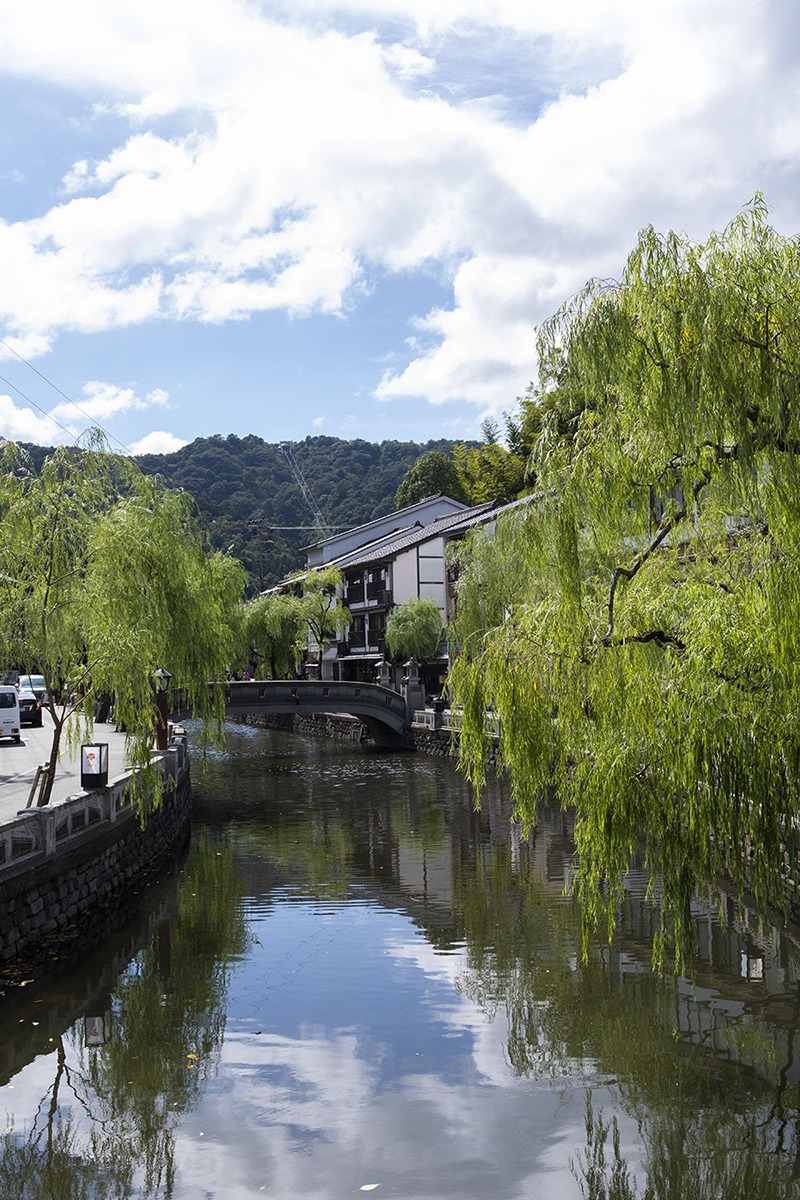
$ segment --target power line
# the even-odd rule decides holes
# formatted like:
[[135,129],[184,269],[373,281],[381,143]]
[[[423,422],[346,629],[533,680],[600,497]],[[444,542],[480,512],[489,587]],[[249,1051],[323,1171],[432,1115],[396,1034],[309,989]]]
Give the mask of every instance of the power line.
[[8,387],[15,391],[18,395],[46,418],[50,420],[71,438],[75,441],[75,434],[39,405],[28,396],[18,387],[5,377],[0,374],[0,380]]
[[294,456],[290,442],[283,442],[278,445],[287,461],[294,475],[303,496],[314,518],[316,531],[328,535],[331,531],[310,489]]
[[[95,427],[99,429],[110,441],[116,442],[127,454],[131,453],[129,447],[104,427],[93,417],[79,406],[76,401],[65,392],[6,341],[0,337],[0,344],[39,377]],[[19,388],[4,377],[0,375],[0,380],[15,391],[28,403],[76,441],[82,435],[76,435],[62,424],[48,412],[42,408]]]

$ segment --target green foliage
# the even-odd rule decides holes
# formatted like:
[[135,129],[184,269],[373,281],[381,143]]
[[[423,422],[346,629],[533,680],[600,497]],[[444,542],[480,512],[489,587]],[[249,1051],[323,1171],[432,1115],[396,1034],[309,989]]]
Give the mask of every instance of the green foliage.
[[[146,474],[161,474],[170,487],[181,488],[193,495],[215,548],[235,554],[247,568],[252,592],[262,591],[304,566],[301,548],[318,539],[311,514],[280,447],[251,434],[243,438],[217,435],[196,440],[172,454],[143,456],[136,460]],[[292,451],[314,498],[332,527],[358,526],[395,508],[395,495],[404,475],[427,450],[451,454],[454,443],[442,439],[425,443],[386,441],[380,443],[316,436],[293,444]]]
[[302,580],[302,610],[305,621],[317,648],[322,649],[326,643],[345,630],[350,620],[350,613],[341,600],[341,594],[344,588],[344,579],[337,567],[328,566],[308,573]]
[[296,669],[303,653],[307,628],[303,602],[299,597],[285,594],[271,594],[258,597],[245,605],[244,616],[244,633],[249,655],[255,659],[256,663],[262,662],[273,679],[284,677]]
[[403,507],[430,496],[442,493],[467,504],[477,504],[489,501],[509,502],[525,492],[526,484],[525,456],[519,452],[523,444],[521,423],[506,417],[507,440],[513,449],[506,449],[499,441],[500,431],[496,423],[487,418],[482,425],[483,441],[480,445],[465,443],[455,445],[452,455],[433,450],[421,456],[405,475],[395,498],[396,507]]
[[59,449],[44,461],[38,474],[18,447],[5,443],[0,481],[0,594],[4,613],[2,650],[5,661],[43,672],[49,687],[48,703],[55,725],[49,784],[53,781],[62,733],[74,744],[90,736],[94,698],[113,693],[117,722],[126,730],[129,761],[144,768],[149,762],[155,734],[154,671],[166,665],[189,711],[200,717],[207,737],[221,736],[225,696],[211,693],[208,680],[222,677],[238,642],[239,608],[244,579],[240,565],[229,557],[209,551],[186,494],[165,489],[157,479],[145,479],[131,461],[108,454],[99,442],[80,452]]
[[655,954],[659,960],[672,939],[679,963],[691,949],[690,904],[695,889],[708,875],[725,869],[762,904],[781,902],[787,881],[797,881],[796,825],[800,810],[800,419],[797,364],[800,354],[800,244],[774,232],[759,198],[723,232],[698,245],[681,236],[643,230],[618,284],[592,282],[539,331],[540,383],[527,400],[527,418],[538,407],[532,462],[538,479],[537,502],[500,529],[495,543],[473,539],[460,585],[455,635],[462,647],[447,687],[464,711],[460,760],[478,788],[484,779],[485,705],[492,704],[501,718],[501,762],[510,770],[519,815],[530,825],[539,799],[555,785],[564,803],[576,806],[577,879],[588,928],[601,921],[613,929],[626,871],[639,853],[652,871],[652,891],[662,897],[662,923]]
[[395,497],[396,508],[402,508],[428,497],[443,494],[467,504],[468,497],[455,461],[451,456],[440,451],[432,450],[422,455],[405,474]]
[[439,646],[442,627],[441,611],[433,600],[423,597],[413,599],[394,608],[387,619],[385,634],[387,644],[393,657],[404,659],[414,658],[421,661],[435,654]]
[[458,473],[462,483],[464,492],[472,505],[492,501],[509,502],[525,492],[525,462],[496,441],[497,431],[491,427],[485,431],[488,440],[478,447],[457,446],[454,452]]

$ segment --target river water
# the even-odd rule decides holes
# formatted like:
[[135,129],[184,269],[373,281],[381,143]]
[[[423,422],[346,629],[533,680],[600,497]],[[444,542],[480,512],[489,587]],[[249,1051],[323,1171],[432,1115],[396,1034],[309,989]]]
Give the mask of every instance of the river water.
[[107,941],[72,968],[7,986],[0,1002],[0,1083],[5,1126],[0,1143],[0,1200],[92,1200],[135,1197],[210,1200],[376,1197],[575,1200],[800,1198],[798,987],[800,944],[796,931],[778,931],[716,894],[696,906],[699,952],[694,980],[654,977],[649,968],[652,914],[634,877],[613,946],[597,941],[581,959],[579,914],[563,893],[571,862],[570,820],[559,811],[545,813],[535,836],[525,841],[510,823],[507,798],[492,790],[478,815],[452,764],[416,755],[389,755],[234,725],[226,749],[193,771],[197,797],[190,848]]

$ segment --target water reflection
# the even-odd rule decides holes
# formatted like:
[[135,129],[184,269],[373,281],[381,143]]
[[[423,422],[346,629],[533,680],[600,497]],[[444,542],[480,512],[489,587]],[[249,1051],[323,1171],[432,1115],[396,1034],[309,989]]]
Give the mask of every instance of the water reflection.
[[[248,943],[238,878],[231,856],[215,849],[207,838],[198,840],[184,878],[175,912],[158,920],[151,942],[119,976],[109,1002],[110,1014],[77,1020],[64,1034],[48,1037],[49,1050],[21,1072],[20,1082],[6,1089],[7,1126],[0,1140],[0,1194],[4,1197],[37,1198],[174,1195],[175,1132],[182,1115],[196,1105],[205,1085],[216,1072],[225,1026],[225,998],[230,964],[244,953]],[[17,1021],[38,1029],[49,1000],[45,991]],[[28,1105],[17,1114],[12,1091],[22,1090]],[[92,1006],[103,1003],[96,992]]]
[[[178,878],[146,898],[134,947],[117,943],[75,975],[6,995],[0,1011],[6,1062],[0,1196],[61,1197],[340,1197],[374,1185],[377,1194],[429,1197],[685,1197],[798,1197],[798,943],[743,912],[720,924],[718,895],[695,907],[701,953],[694,982],[655,978],[649,970],[651,917],[640,881],[632,878],[617,938],[611,947],[596,943],[581,962],[579,915],[562,893],[571,865],[571,827],[564,813],[549,813],[529,843],[510,825],[508,798],[496,790],[478,815],[450,765],[415,756],[389,757],[241,729],[198,781],[197,819],[190,859]],[[84,1018],[109,1011],[111,1037],[87,1047]]]

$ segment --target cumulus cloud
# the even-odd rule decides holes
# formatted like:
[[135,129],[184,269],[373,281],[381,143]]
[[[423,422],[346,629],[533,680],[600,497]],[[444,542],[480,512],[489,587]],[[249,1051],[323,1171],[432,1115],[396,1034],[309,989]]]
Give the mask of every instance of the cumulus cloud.
[[133,388],[100,381],[90,381],[84,384],[80,402],[69,401],[58,405],[52,410],[52,416],[58,420],[73,420],[77,417],[100,424],[113,416],[132,410],[142,411],[154,406],[163,407],[167,405],[169,398],[167,392],[162,389],[156,389],[141,398]]
[[[0,438],[43,445],[54,445],[73,442],[88,428],[94,426],[104,429],[107,421],[126,412],[139,411],[167,407],[170,396],[162,389],[155,389],[141,397],[132,387],[123,387],[101,381],[90,381],[85,384],[79,401],[66,400],[55,405],[49,411],[15,403],[9,395],[0,395]],[[166,453],[179,448],[187,443],[167,432],[152,432],[131,447],[132,453]]]
[[4,394],[0,396],[0,438],[18,442],[25,442],[42,445],[49,445],[74,440],[78,435],[80,429],[67,427],[58,424],[46,414],[39,414],[31,408],[17,405],[9,395]]
[[24,346],[48,347],[64,331],[102,331],[158,320],[222,323],[277,309],[296,315],[356,313],[373,273],[432,272],[451,289],[451,303],[418,315],[411,341],[398,349],[399,364],[375,380],[377,397],[385,402],[419,395],[436,404],[467,402],[485,411],[509,406],[533,373],[533,328],[590,275],[616,272],[641,225],[676,226],[703,237],[761,188],[776,210],[776,223],[789,230],[797,223],[800,74],[791,36],[797,22],[787,0],[766,6],[754,0],[567,0],[557,5],[500,0],[296,0],[290,5],[213,0],[199,8],[185,1],[121,0],[113,3],[0,0],[6,72],[67,87],[99,118],[114,114],[115,144],[87,147],[60,176],[61,199],[26,219],[0,221],[0,264],[18,285],[0,295],[0,331]]
[[188,444],[186,440],[165,431],[153,431],[130,446],[130,452],[134,455],[157,454],[169,454]]

